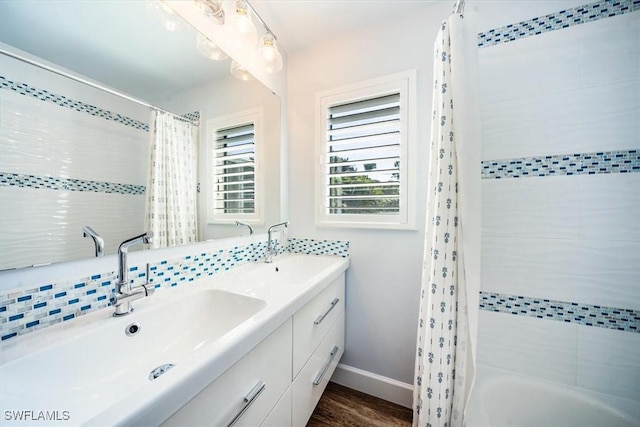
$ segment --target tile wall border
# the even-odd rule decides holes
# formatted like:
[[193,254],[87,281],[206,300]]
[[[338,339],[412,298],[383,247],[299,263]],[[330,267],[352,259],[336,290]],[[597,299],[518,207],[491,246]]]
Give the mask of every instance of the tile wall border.
[[580,303],[561,301],[548,299],[480,291],[480,310],[523,316],[527,316],[542,319],[553,320],[582,325],[638,333],[640,332],[640,310],[627,309]]
[[482,179],[518,178],[531,177],[539,177],[569,175],[584,175],[640,172],[640,153],[640,149],[600,152],[525,157],[521,158],[497,160],[488,160],[482,161]]
[[[27,333],[60,323],[109,306],[108,297],[114,290],[118,278],[116,271],[107,271],[73,279],[36,284],[31,287],[9,290],[0,293],[0,335],[3,342]],[[176,258],[160,260],[149,263],[149,281],[156,289],[173,287],[192,282],[200,278],[214,275],[244,264],[254,262],[261,262],[266,252],[266,242],[252,242],[244,245],[239,245],[187,254]],[[349,257],[349,242],[291,238],[286,246],[280,246],[280,253],[288,252]],[[147,265],[136,265],[129,268],[129,273],[133,286],[147,282]]]
[[86,180],[35,175],[23,174],[0,172],[0,186],[5,186],[36,189],[57,190],[87,192],[94,192],[111,193],[133,195],[144,195],[146,190],[146,185],[137,185],[116,183],[100,181]]
[[520,39],[570,27],[571,26],[578,25],[640,10],[640,0],[605,0],[591,3],[538,17],[478,33],[478,48],[484,48],[514,41]]

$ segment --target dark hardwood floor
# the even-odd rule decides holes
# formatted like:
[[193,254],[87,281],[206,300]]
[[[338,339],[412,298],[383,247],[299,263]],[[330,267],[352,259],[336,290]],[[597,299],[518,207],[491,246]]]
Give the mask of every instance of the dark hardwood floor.
[[330,381],[306,427],[345,427],[349,426],[356,427],[407,427],[412,425],[412,410],[331,382]]

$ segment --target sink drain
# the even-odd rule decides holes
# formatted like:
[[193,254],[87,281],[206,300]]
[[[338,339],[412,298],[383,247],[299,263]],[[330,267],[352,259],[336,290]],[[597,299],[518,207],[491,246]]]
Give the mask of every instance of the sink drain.
[[175,366],[174,364],[166,364],[159,366],[152,370],[148,377],[150,379],[148,380],[153,380],[157,378]]
[[139,323],[135,322],[126,327],[125,330],[125,334],[128,336],[134,336],[139,333],[141,328]]

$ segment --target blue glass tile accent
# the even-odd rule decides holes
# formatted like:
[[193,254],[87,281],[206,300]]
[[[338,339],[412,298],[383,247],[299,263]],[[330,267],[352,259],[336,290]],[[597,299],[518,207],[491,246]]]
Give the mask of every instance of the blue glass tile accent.
[[44,89],[33,87],[25,83],[11,81],[4,76],[0,76],[0,89],[10,90],[21,95],[32,97],[44,102],[50,102],[59,106],[75,110],[75,111],[82,112],[111,121],[117,122],[143,131],[149,132],[149,125],[134,119],[79,101],[57,94],[48,91]]
[[132,195],[144,195],[146,191],[146,186],[142,185],[137,185],[116,183],[97,181],[34,175],[0,172],[0,186],[10,186],[35,189],[62,190],[66,191],[93,192],[97,192]]
[[35,321],[30,322],[25,325],[25,328],[30,328],[39,324],[40,322],[39,320],[35,320]]
[[[15,318],[24,324],[39,321],[37,328],[41,329],[56,323],[62,319],[66,321],[77,317],[78,313],[86,313],[108,307],[108,294],[114,290],[113,285],[118,275],[114,272],[104,272],[86,277],[71,278],[71,280],[34,287],[34,291],[29,291],[30,300],[38,301],[33,306],[25,307],[16,306],[21,310],[28,310]],[[195,254],[190,254],[174,259],[157,261],[149,265],[149,282],[157,289],[174,287],[194,282],[199,278],[210,276],[246,263],[263,261],[266,250],[266,242],[259,242]],[[290,239],[288,243],[278,246],[279,254],[287,251],[323,255],[348,256],[349,243],[308,239]],[[5,297],[15,291],[5,291],[0,293],[5,299],[0,310],[18,316],[12,307],[20,301]],[[34,328],[23,328],[14,336],[8,321],[0,325],[0,332],[9,339],[24,333],[30,333]],[[134,285],[144,284],[147,280],[146,273],[139,273],[131,280]],[[143,265],[132,266],[132,271],[146,271]],[[61,305],[46,311],[41,309],[50,305]],[[11,326],[16,328],[16,322]],[[24,306],[24,302],[19,303]]]
[[350,242],[307,239],[290,238],[288,248],[289,252],[298,253],[320,255],[329,255],[345,257],[349,257],[350,246]]
[[25,295],[27,296],[22,296],[17,298],[17,302],[23,302],[31,299],[33,297],[30,295]]
[[518,178],[529,177],[539,177],[569,175],[585,175],[619,173],[635,173],[640,172],[640,149],[603,152],[568,154],[527,157],[514,159],[492,160],[486,160],[482,162],[482,179]]
[[24,318],[24,313],[19,313],[21,314],[12,315],[14,316],[9,316],[9,319],[7,319],[11,322],[12,321],[18,320]]
[[478,34],[478,47],[482,48],[510,42],[520,39],[570,27],[594,21],[640,10],[640,3],[636,0],[602,0],[535,18],[482,32]]
[[15,332],[5,335],[3,335],[1,339],[3,341],[8,339],[13,338],[17,336],[17,332]]
[[626,309],[579,303],[536,298],[532,297],[486,292],[480,292],[480,302],[479,306],[481,310],[519,315],[566,322],[589,326],[599,327],[631,332],[640,332],[640,310]]

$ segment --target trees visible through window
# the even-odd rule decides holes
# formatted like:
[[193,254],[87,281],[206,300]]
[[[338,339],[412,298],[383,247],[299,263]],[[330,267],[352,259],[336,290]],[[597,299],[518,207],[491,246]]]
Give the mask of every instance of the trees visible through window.
[[410,108],[414,103],[410,88],[414,88],[415,72],[409,72],[365,83],[352,88],[332,90],[318,95],[321,111],[318,125],[320,166],[318,174],[316,217],[318,224],[363,227],[412,228],[415,214],[412,210],[416,199],[412,194],[415,177],[415,167],[408,157],[414,143],[410,125]]

